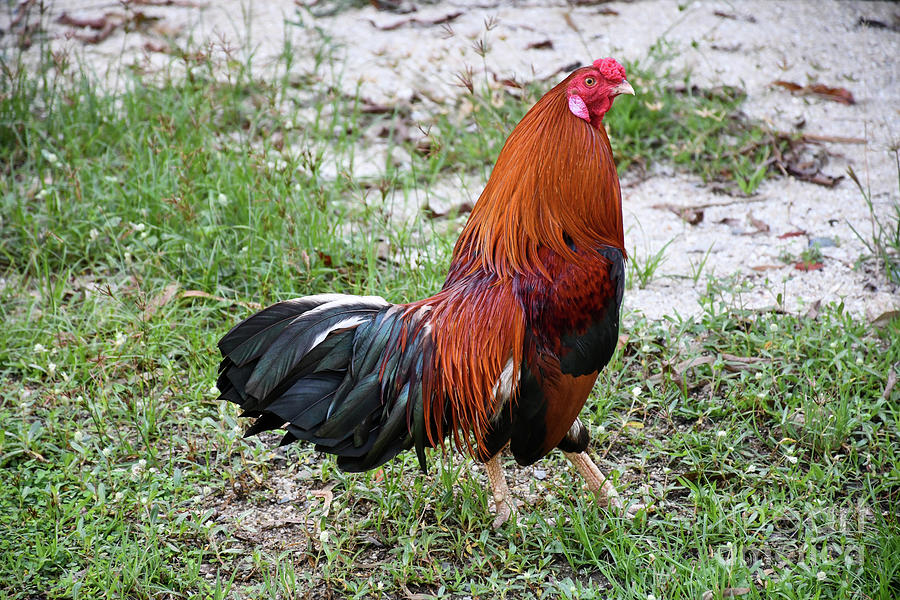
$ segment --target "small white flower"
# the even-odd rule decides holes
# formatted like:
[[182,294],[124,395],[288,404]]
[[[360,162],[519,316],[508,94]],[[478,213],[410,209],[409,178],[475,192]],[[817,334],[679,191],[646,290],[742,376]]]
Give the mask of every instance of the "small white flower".
[[329,532],[326,530],[322,530],[318,536],[321,543],[327,543],[329,539]]
[[43,188],[35,195],[35,199],[40,200],[42,200],[48,196],[50,192],[50,190],[46,188]]
[[727,432],[723,430],[719,430],[716,432],[716,436],[720,438],[726,436]]
[[[218,396],[219,392],[217,386],[213,385],[213,386],[209,388],[208,392],[209,394],[214,396]],[[225,405],[221,405],[219,406],[223,406]]]
[[55,374],[57,366],[54,362],[49,362],[47,366],[47,371],[50,376],[56,375]]
[[146,467],[147,463],[148,462],[144,459],[140,459],[137,464],[142,469]]
[[111,455],[114,449],[110,446],[103,448],[101,452],[104,456],[108,456]]
[[98,238],[99,234],[98,230],[95,228],[91,228],[89,232],[89,237],[91,241],[95,241]]
[[46,347],[39,343],[36,343],[33,349],[34,353],[42,353],[47,351]]
[[773,331],[777,331],[779,328],[777,324],[775,323],[770,323],[769,326],[769,330],[775,332]]
[[191,413],[191,409],[190,406],[184,406],[182,409],[182,413],[187,416],[188,415]]
[[756,394],[759,399],[764,399],[767,397],[768,393],[766,390],[762,390]]
[[104,180],[110,183],[117,183],[120,181],[119,180],[116,176],[112,175],[104,175]]
[[228,197],[223,193],[219,193],[217,199],[219,204],[224,206],[228,204]]
[[856,362],[857,365],[862,365],[863,363],[864,362],[862,357],[858,357],[855,362]]
[[131,223],[132,227],[135,231],[140,232],[145,230],[146,226],[144,223]]
[[124,497],[124,493],[121,491],[117,491],[114,495],[113,499],[117,502],[122,500]]
[[825,581],[827,577],[826,573],[823,571],[818,571],[816,575],[817,580],[820,581]]
[[235,436],[239,436],[243,433],[241,427],[237,426],[237,425],[233,427],[232,431]]
[[635,386],[631,391],[632,395],[636,398],[640,396],[642,394],[643,390],[641,386]]
[[795,456],[786,456],[786,460],[790,463],[792,464],[796,464],[798,462],[798,458]]
[[41,152],[42,155],[47,162],[54,166],[60,165],[60,160],[56,154],[45,149],[42,149]]
[[754,376],[756,380],[761,380],[763,376],[762,372],[758,372],[760,371],[756,372]]
[[119,347],[124,344],[127,340],[127,336],[123,333],[121,332],[117,332],[116,335],[114,343],[115,347]]
[[652,347],[648,344],[643,344],[641,348],[641,352],[645,353],[649,353],[652,349]]
[[829,345],[829,347],[833,349],[838,347],[838,342],[836,341],[832,341]]
[[124,259],[127,264],[130,264],[132,261],[132,256],[130,252],[126,251],[123,256]]

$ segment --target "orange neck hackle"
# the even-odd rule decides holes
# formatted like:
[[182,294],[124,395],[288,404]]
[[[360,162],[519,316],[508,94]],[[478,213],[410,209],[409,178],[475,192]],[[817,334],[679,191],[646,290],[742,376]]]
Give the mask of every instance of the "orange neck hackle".
[[607,245],[624,251],[624,236],[621,199],[618,177],[606,131],[574,116],[569,110],[565,90],[574,73],[543,96],[526,115],[510,135],[455,247],[453,261],[477,256],[477,265],[505,280],[516,274],[536,273],[550,278],[537,254],[543,246],[570,260],[576,260],[570,245],[585,248]]

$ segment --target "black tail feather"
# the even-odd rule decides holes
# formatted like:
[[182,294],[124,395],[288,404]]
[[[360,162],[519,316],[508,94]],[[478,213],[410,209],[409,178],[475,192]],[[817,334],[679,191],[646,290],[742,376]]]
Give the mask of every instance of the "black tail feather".
[[317,450],[339,455],[338,465],[346,471],[362,471],[377,467],[415,444],[423,471],[425,439],[421,387],[423,355],[431,352],[431,339],[425,322],[427,309],[410,315],[378,298],[334,295],[320,295],[278,303],[237,324],[218,344],[223,357],[217,382],[222,399],[239,404],[244,409],[242,415],[257,418],[246,432],[247,436],[274,429],[287,429],[280,445],[303,439],[316,445]]

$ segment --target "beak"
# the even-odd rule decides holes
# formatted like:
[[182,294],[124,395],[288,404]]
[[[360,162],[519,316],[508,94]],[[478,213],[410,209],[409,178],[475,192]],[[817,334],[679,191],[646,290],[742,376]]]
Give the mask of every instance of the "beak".
[[629,82],[623,80],[619,85],[612,89],[612,94],[610,95],[616,96],[624,94],[635,95],[634,89]]

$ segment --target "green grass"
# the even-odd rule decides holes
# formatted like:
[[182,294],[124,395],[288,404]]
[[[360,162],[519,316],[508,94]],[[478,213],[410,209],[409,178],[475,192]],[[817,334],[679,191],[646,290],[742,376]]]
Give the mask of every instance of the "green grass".
[[[191,64],[188,78],[131,78],[123,91],[111,96],[78,70],[26,72],[5,58],[0,84],[0,426],[0,592],[11,598],[312,597],[380,598],[416,594],[460,598],[698,598],[706,591],[749,586],[748,598],[895,598],[900,592],[900,540],[896,512],[900,491],[897,387],[886,395],[887,375],[900,361],[899,325],[875,332],[831,305],[816,320],[743,310],[738,281],[710,281],[699,318],[634,323],[628,342],[601,376],[584,417],[593,435],[592,451],[628,499],[646,501],[653,509],[633,523],[598,509],[557,454],[515,477],[522,520],[493,533],[483,478],[466,458],[432,452],[433,474],[419,475],[413,457],[405,455],[379,472],[348,476],[304,446],[274,449],[271,440],[242,440],[235,408],[215,402],[216,340],[250,310],[244,305],[323,291],[380,294],[396,302],[424,296],[439,288],[459,222],[417,219],[413,225],[388,220],[390,198],[456,173],[486,169],[528,99],[488,102],[462,120],[435,118],[433,150],[423,154],[408,143],[409,165],[386,162],[376,178],[364,180],[352,176],[366,130],[404,118],[403,114],[372,115],[322,82],[332,65],[325,52],[315,71],[293,81],[261,82],[248,65]],[[710,131],[701,147],[678,150],[706,124],[677,112],[718,102],[737,110],[738,96],[668,90],[649,65],[636,85],[664,103],[658,111],[626,98],[609,117],[622,169],[666,159],[696,169],[686,157],[734,144],[731,131]],[[645,118],[672,129],[671,145],[642,137]],[[699,364],[681,373],[676,367],[691,358]],[[727,177],[716,165],[704,177]]]

